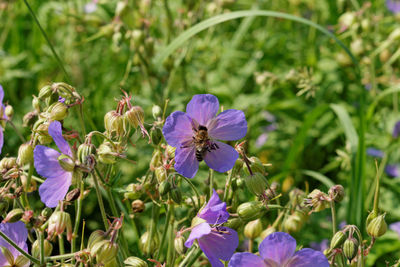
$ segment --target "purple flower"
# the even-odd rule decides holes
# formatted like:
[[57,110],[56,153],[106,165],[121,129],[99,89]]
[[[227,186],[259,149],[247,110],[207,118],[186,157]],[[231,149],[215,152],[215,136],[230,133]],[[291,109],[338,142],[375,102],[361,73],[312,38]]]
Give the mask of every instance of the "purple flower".
[[269,235],[260,243],[259,248],[260,256],[255,255],[247,252],[243,253],[236,253],[231,259],[228,266],[233,267],[249,266],[256,267],[329,267],[329,263],[324,254],[319,251],[307,248],[295,252],[296,248],[296,240],[288,234],[283,232],[276,232]]
[[[60,159],[71,164],[71,159],[67,158],[59,159],[62,154],[55,150],[41,145],[37,145],[34,150],[34,165],[38,173],[42,176],[47,178],[43,184],[39,188],[39,193],[41,197],[41,201],[51,208],[56,207],[59,201],[63,200],[71,184],[72,172],[64,169],[60,163]],[[71,158],[72,158],[72,153],[68,144],[62,135],[61,122],[55,121],[49,125],[48,132],[53,139],[57,146],[63,154]]]
[[399,177],[400,175],[399,170],[397,165],[393,164],[388,164],[387,166],[386,164],[385,170],[386,174],[392,177]]
[[[21,248],[28,253],[28,247],[26,242],[27,240],[28,232],[23,222],[20,221],[15,223],[0,223],[0,231],[12,240]],[[10,262],[0,250],[0,266],[15,266],[15,262],[19,256],[22,257],[20,252],[18,251],[6,241],[0,237],[0,246],[5,248],[10,251],[14,259],[9,259],[14,262]],[[28,260],[27,263],[22,266],[29,266],[29,261]]]
[[367,155],[378,158],[382,158],[384,156],[384,152],[381,150],[371,147],[369,148],[367,148],[366,153],[367,151]]
[[203,159],[209,167],[219,172],[225,172],[232,169],[238,156],[238,154],[232,146],[215,140],[231,141],[241,139],[246,135],[247,129],[247,123],[243,111],[233,109],[225,110],[216,116],[219,108],[219,103],[217,97],[209,94],[202,95],[195,95],[187,105],[186,112],[178,111],[173,112],[166,120],[163,130],[163,134],[168,144],[176,148],[175,155],[175,170],[179,173],[186,177],[193,178],[198,170],[199,162]]
[[394,231],[400,236],[400,221],[398,222],[396,222],[389,225],[389,228]]
[[318,251],[323,252],[327,249],[329,248],[329,241],[328,239],[324,239],[320,242],[311,242],[310,245],[311,248]]
[[400,11],[400,1],[398,0],[386,0],[386,5],[389,10],[390,11],[395,14],[399,13]]
[[93,1],[86,4],[85,4],[84,8],[84,12],[87,14],[89,14],[95,12],[97,9],[97,2],[98,2],[97,0],[93,0]]
[[226,210],[226,202],[221,202],[215,190],[213,190],[213,194],[206,206],[201,210],[197,216],[202,222],[193,227],[189,237],[185,243],[185,246],[189,248],[193,245],[193,243],[197,238],[200,248],[208,258],[212,266],[213,267],[223,267],[224,265],[220,260],[229,261],[237,247],[239,242],[237,232],[230,228],[217,226],[227,221],[229,214]]
[[397,121],[395,125],[394,126],[393,133],[392,131],[392,136],[393,138],[397,138],[399,136],[400,132],[400,121]]
[[[4,93],[3,87],[0,84],[0,113],[1,121],[6,120],[7,120],[7,116],[5,114],[5,107],[3,103]],[[4,138],[3,131],[4,131],[2,126],[0,126],[0,155],[1,153],[4,142]],[[4,123],[1,123],[1,125],[4,125]]]

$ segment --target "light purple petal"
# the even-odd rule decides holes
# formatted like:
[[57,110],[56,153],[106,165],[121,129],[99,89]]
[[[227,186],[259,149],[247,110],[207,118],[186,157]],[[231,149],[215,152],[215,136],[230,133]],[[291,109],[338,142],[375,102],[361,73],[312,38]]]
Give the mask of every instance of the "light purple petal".
[[386,3],[388,9],[395,14],[400,13],[400,2],[397,0],[387,0]]
[[[28,233],[24,223],[20,221],[17,222],[13,223],[1,223],[0,226],[0,231],[2,232],[6,235],[12,240],[21,248],[25,251],[28,252],[27,242],[26,244]],[[13,255],[15,259],[22,253],[19,252],[7,242],[2,238],[0,236],[0,246],[6,247]],[[0,266],[4,266],[7,265],[7,261],[3,254],[0,251]]]
[[264,259],[270,259],[282,265],[286,261],[290,259],[293,255],[295,251],[296,247],[296,241],[293,237],[286,233],[282,232],[276,232],[269,235],[261,242],[259,246],[259,250],[260,256]]
[[386,174],[390,176],[396,178],[394,177],[398,177],[400,176],[400,172],[398,166],[395,164],[388,164],[387,166],[386,164],[385,170]]
[[54,121],[49,125],[48,132],[53,139],[57,146],[63,154],[67,155],[71,157],[72,157],[72,153],[69,145],[62,135],[62,130],[61,123],[57,121]]
[[48,178],[56,178],[63,175],[67,172],[62,168],[58,161],[58,158],[61,154],[57,151],[51,148],[46,147],[41,145],[37,145],[34,150],[34,165],[37,172],[42,176]]
[[238,235],[236,231],[227,227],[222,227],[219,229],[223,232],[216,232],[214,227],[210,234],[202,236],[199,240],[199,245],[201,249],[207,257],[211,263],[212,267],[224,267],[220,260],[229,261],[238,246],[239,242]]
[[396,222],[389,225],[389,228],[394,231],[400,236],[400,221],[398,222]]
[[0,106],[3,106],[4,92],[2,85],[0,85]]
[[221,172],[225,172],[233,168],[234,165],[239,155],[237,151],[231,146],[224,143],[218,141],[214,141],[214,142],[219,148],[215,150],[211,150],[211,152],[206,152],[205,157],[204,155],[204,160],[208,166],[216,171]]
[[1,155],[3,144],[4,146],[4,136],[3,129],[0,125],[0,153]]
[[[392,134],[393,138],[397,138],[399,136],[400,132],[400,121],[397,121],[395,125],[394,126],[393,132]],[[400,3],[399,4],[400,6]]]
[[287,264],[286,266],[289,267],[328,267],[330,266],[328,261],[326,257],[322,252],[313,250],[314,249],[306,248],[296,252],[292,258]]
[[366,151],[367,155],[378,158],[383,158],[384,154],[385,153],[381,150],[377,149],[373,147],[368,147]]
[[177,172],[184,176],[188,178],[193,178],[197,172],[199,167],[199,163],[196,158],[195,153],[196,151],[194,146],[190,146],[192,147],[184,147],[186,148],[177,147],[175,153],[175,163],[174,167]]
[[218,111],[219,107],[219,103],[218,98],[213,95],[209,94],[201,94],[199,95],[194,95],[188,104],[187,103],[186,111],[189,116],[197,121],[201,125],[206,126],[209,120],[215,117]]
[[185,246],[189,248],[193,245],[193,242],[197,239],[201,238],[202,236],[210,234],[211,230],[211,228],[208,223],[204,222],[199,224],[193,228],[188,238],[185,243]]
[[210,121],[207,126],[209,134],[209,136],[215,139],[230,141],[237,140],[242,138],[246,135],[247,131],[247,122],[244,114],[242,110],[229,109],[221,113],[215,118]]
[[232,257],[229,263],[228,267],[241,267],[245,266],[260,267],[266,267],[266,265],[263,260],[260,257],[248,252],[243,252],[245,253],[235,253]]
[[39,188],[39,192],[42,202],[48,207],[53,208],[58,205],[59,201],[63,200],[68,191],[71,184],[72,177],[72,173],[66,171],[64,174],[58,177],[54,178],[49,178],[45,180],[43,184]]
[[163,129],[163,134],[166,140],[169,145],[177,148],[184,142],[192,139],[193,133],[191,118],[182,111],[175,111],[167,117]]
[[207,204],[200,212],[198,216],[199,217],[205,220],[210,224],[219,224],[223,223],[227,221],[229,217],[229,213],[226,210],[226,203],[221,201],[216,191],[213,188],[213,194]]

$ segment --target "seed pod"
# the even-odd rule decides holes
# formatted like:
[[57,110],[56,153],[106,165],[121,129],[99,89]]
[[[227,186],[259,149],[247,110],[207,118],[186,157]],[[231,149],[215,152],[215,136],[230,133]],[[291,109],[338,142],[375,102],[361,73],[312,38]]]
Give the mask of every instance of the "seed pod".
[[343,231],[339,231],[335,233],[335,234],[331,240],[330,245],[330,249],[332,250],[338,248],[345,242],[346,238],[346,236],[344,232]]
[[167,173],[166,169],[162,166],[160,166],[156,168],[154,172],[155,172],[155,175],[157,179],[158,183],[160,183],[166,180],[167,178]]
[[156,149],[153,153],[152,160],[151,158],[150,165],[150,170],[154,171],[157,167],[162,166],[162,152],[160,150]]
[[183,255],[186,253],[187,249],[188,248],[184,245],[185,241],[185,238],[182,236],[177,236],[179,237],[175,237],[174,241],[174,245],[175,249],[176,250],[178,254]]
[[16,222],[20,220],[24,214],[24,211],[22,209],[18,208],[16,209],[14,209],[9,212],[8,213],[6,217],[3,221],[3,223],[5,222],[12,223]]
[[343,200],[345,193],[344,189],[342,185],[335,185],[329,189],[328,194],[332,200],[333,199],[336,202],[341,202]]
[[157,250],[159,246],[159,240],[158,233],[155,233],[153,238],[150,242],[150,244],[149,248],[147,244],[149,236],[149,232],[145,232],[140,238],[139,244],[139,248],[145,255],[149,255],[152,254],[157,251]]
[[112,149],[110,144],[108,142],[104,142],[106,143],[101,144],[98,149],[97,152],[99,161],[102,163],[107,164],[113,164],[116,162],[116,158],[115,153]]
[[173,188],[169,193],[172,200],[179,205],[182,201],[182,196],[181,191],[177,188]]
[[4,110],[5,115],[10,119],[13,117],[14,113],[13,107],[11,105],[7,105]]
[[118,244],[115,243],[110,240],[101,240],[103,241],[96,242],[92,247],[90,250],[91,255],[95,256],[98,264],[101,263],[105,264],[112,260],[116,257],[118,250]]
[[[32,256],[36,258],[40,258],[40,244],[39,240],[35,240],[33,244],[32,245]],[[44,253],[45,257],[47,257],[51,255],[53,248],[52,244],[46,239],[44,239]]]
[[[265,169],[263,164],[259,158],[255,157],[251,157],[249,158],[250,164],[251,169],[253,173],[253,174],[258,173],[264,174],[265,173]],[[246,164],[243,164],[243,170],[246,176],[249,176],[250,174],[250,173]]]
[[257,196],[261,195],[265,193],[265,190],[268,184],[267,180],[266,179],[262,173],[257,172],[252,175],[247,176],[245,181],[246,183],[246,185],[250,192],[251,192]]
[[134,200],[131,204],[133,212],[134,213],[140,213],[144,211],[145,209],[145,205],[143,201],[138,199],[136,200]]
[[130,267],[148,267],[148,264],[143,260],[137,257],[131,256],[132,257],[128,257],[124,262],[125,266]]
[[306,206],[311,207],[314,212],[319,212],[327,208],[329,208],[330,204],[327,200],[328,198],[328,196],[324,193],[317,189],[314,189],[307,197],[304,202],[305,202]]
[[106,233],[104,231],[100,230],[96,230],[90,234],[88,241],[88,249],[91,250],[95,244],[104,240],[105,240],[106,236]]
[[67,240],[71,242],[72,234],[72,228],[71,219],[69,214],[63,211],[55,211],[51,216],[49,219],[48,229],[47,229],[49,236],[52,236],[53,234],[58,235],[62,234],[66,229],[67,233]]
[[249,221],[254,220],[259,218],[265,214],[267,210],[263,203],[259,201],[254,201],[250,202],[246,202],[242,204],[237,208],[237,212],[240,218],[244,221]]
[[385,234],[387,230],[387,225],[385,221],[385,214],[382,214],[375,218],[370,221],[370,222],[367,226],[367,233],[372,237],[376,238],[381,236]]
[[351,262],[351,261],[358,253],[358,241],[353,237],[347,238],[343,245],[343,252],[346,258]]
[[132,183],[128,185],[127,185],[125,189],[126,191],[124,194],[125,199],[135,200],[136,199],[140,198],[142,194],[141,190],[141,186],[137,184]]
[[87,164],[87,157],[90,155],[94,155],[96,151],[95,147],[93,144],[83,143],[78,148],[77,153],[79,162],[83,164]]
[[161,107],[157,105],[153,105],[152,110],[152,114],[154,119],[157,120],[158,118],[162,116],[162,111]]
[[126,136],[129,131],[128,125],[125,123],[124,116],[115,111],[111,111],[107,113],[106,114],[104,118],[104,124],[106,129],[109,133],[113,133],[115,132],[117,136]]
[[136,129],[139,125],[143,125],[144,121],[144,112],[142,107],[138,106],[134,106],[127,111],[124,115],[126,119],[131,126]]
[[29,143],[25,143],[20,146],[18,152],[17,162],[19,166],[22,166],[29,163],[33,161],[33,147]]
[[372,210],[367,217],[366,221],[366,225],[368,228],[368,226],[372,220],[378,217],[379,215],[379,214],[376,210]]
[[246,223],[244,230],[244,234],[247,238],[252,240],[258,237],[261,233],[263,229],[262,228],[262,224],[260,220],[261,219],[259,219],[248,222],[247,225]]
[[236,230],[243,225],[243,221],[239,218],[231,218],[229,219],[228,220],[228,221],[224,223],[224,226]]
[[171,183],[169,181],[165,180],[164,181],[160,183],[159,188],[159,192],[161,196],[163,196],[167,194],[169,191],[170,193],[171,187]]
[[157,127],[152,127],[150,131],[150,134],[152,142],[154,145],[158,145],[161,141],[163,136],[162,133],[161,129]]
[[0,162],[0,172],[4,172],[15,167],[17,162],[15,157],[4,157]]
[[68,107],[65,103],[59,102],[57,102],[50,107],[50,114],[49,118],[52,120],[62,121],[63,120],[68,116]]

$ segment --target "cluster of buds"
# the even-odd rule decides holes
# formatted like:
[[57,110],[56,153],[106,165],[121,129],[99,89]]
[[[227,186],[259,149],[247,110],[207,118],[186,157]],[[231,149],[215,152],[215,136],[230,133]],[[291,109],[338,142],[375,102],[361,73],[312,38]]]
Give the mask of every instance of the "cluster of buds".
[[330,244],[330,248],[325,252],[330,259],[331,257],[333,262],[336,255],[342,253],[349,262],[355,261],[360,249],[361,249],[359,240],[360,241],[361,237],[360,232],[355,225],[347,225],[341,230],[336,233],[331,240]]
[[339,202],[343,200],[344,196],[344,190],[343,186],[339,185],[335,185],[330,188],[327,194],[317,189],[314,189],[307,197],[304,201],[304,202],[306,206],[311,208],[312,209],[310,213],[313,212],[319,212],[327,208],[329,208],[331,203],[335,202]]

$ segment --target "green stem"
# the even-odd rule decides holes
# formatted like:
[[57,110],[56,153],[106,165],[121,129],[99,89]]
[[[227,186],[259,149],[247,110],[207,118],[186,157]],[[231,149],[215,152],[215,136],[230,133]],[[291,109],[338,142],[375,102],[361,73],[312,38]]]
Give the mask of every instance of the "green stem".
[[83,135],[84,136],[86,136],[86,130],[84,120],[83,103],[81,103],[79,104],[79,108],[78,115],[80,124]]
[[330,201],[331,210],[332,220],[332,228],[333,236],[334,236],[337,230],[336,228],[337,222],[336,216],[335,205],[334,201],[332,201],[334,200]]
[[214,170],[210,168],[209,171],[209,197],[210,199],[213,193],[214,176]]
[[199,210],[201,206],[200,195],[197,189],[190,180],[190,179],[187,178],[183,176],[181,176],[190,186],[193,190],[196,196],[198,204],[198,206],[197,210]]
[[70,253],[68,254],[57,255],[55,256],[46,257],[46,261],[54,261],[63,259],[67,259],[74,258],[75,254],[76,253]]
[[149,238],[148,238],[146,246],[149,253],[151,252],[151,244],[157,229],[156,229],[159,217],[159,206],[153,203],[152,212],[152,216],[150,226]]
[[225,185],[225,189],[223,198],[223,202],[226,202],[227,200],[228,195],[230,188],[230,187],[232,180],[232,170],[228,172],[228,175],[227,180]]
[[379,211],[379,200],[380,182],[380,174],[377,162],[376,160],[375,162],[377,175],[376,173],[376,182],[375,193],[374,200],[373,211],[377,214]]
[[[58,234],[59,250],[60,254],[65,254],[64,243],[63,236],[61,233],[59,236]],[[61,263],[64,263],[64,259],[61,259]]]
[[179,267],[185,267],[188,265],[186,265],[192,256],[194,253],[195,255],[195,253],[198,248],[194,246],[192,246],[187,252],[187,253],[184,259],[180,264]]
[[252,253],[253,249],[253,239],[249,239],[248,248],[249,253]]
[[[77,198],[76,207],[76,214],[74,228],[71,243],[71,253],[74,253],[76,250],[76,238],[78,237],[78,233],[80,225],[81,216],[82,210],[82,202],[84,190],[84,184],[82,180],[80,180],[79,184],[80,194],[78,200]],[[74,258],[73,261],[74,263]]]
[[95,186],[96,193],[100,209],[103,222],[104,225],[106,230],[108,229],[108,226],[106,214],[102,197],[100,190],[100,189],[97,177],[95,173],[96,172],[92,172],[92,176]]
[[32,262],[36,264],[40,264],[40,261],[32,256],[26,252],[20,247],[12,240],[6,235],[1,231],[0,232],[0,236],[8,243],[12,246],[24,256],[30,260]]
[[38,231],[39,233],[40,250],[40,264],[41,266],[45,264],[45,260],[44,245],[44,236],[42,231]]
[[169,204],[168,207],[165,224],[165,228],[164,228],[162,237],[159,249],[157,252],[155,259],[160,260],[159,255],[160,257],[160,252],[161,252],[164,246],[164,244],[167,234],[170,222],[171,217],[174,209],[174,204],[172,203],[173,204]]
[[[174,266],[175,251],[174,242],[175,237],[174,234],[174,218],[172,218],[171,223],[170,235],[169,240],[167,255],[167,262],[166,266]],[[171,209],[173,210],[173,206]],[[173,205],[172,203],[171,205]]]
[[202,253],[201,249],[200,248],[196,248],[194,255],[193,255],[188,262],[187,267],[188,267],[192,266],[195,262],[200,256]]

